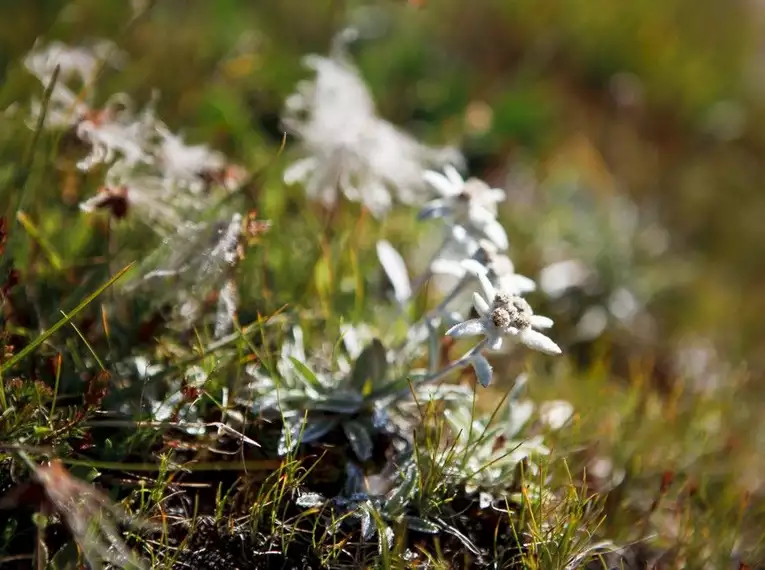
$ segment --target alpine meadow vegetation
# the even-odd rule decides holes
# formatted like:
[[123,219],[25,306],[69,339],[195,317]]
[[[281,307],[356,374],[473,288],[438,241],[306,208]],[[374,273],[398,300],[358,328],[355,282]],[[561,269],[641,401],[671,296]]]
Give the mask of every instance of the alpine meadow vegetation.
[[[588,149],[561,153],[544,179],[535,177],[532,158],[514,160],[503,176],[474,156],[482,125],[502,112],[482,103],[467,104],[465,127],[443,120],[459,96],[439,96],[422,58],[433,58],[445,93],[478,78],[450,76],[449,64],[416,43],[415,16],[430,6],[348,6],[331,23],[306,4],[304,17],[322,24],[296,23],[319,53],[297,54],[288,37],[268,37],[287,12],[222,2],[219,9],[134,1],[110,13],[91,2],[63,3],[52,33],[40,32],[0,77],[0,109],[0,568],[45,569],[492,568],[558,570],[613,568],[748,568],[763,558],[760,459],[753,459],[765,425],[753,409],[740,405],[751,386],[745,368],[734,364],[703,334],[683,336],[672,348],[667,373],[637,348],[656,346],[665,323],[657,309],[699,277],[699,268],[674,249],[672,231],[657,212],[622,191],[586,192],[587,177],[566,161]],[[398,66],[423,81],[413,88],[385,83]],[[386,55],[374,50],[388,25],[402,35]],[[416,110],[417,121],[398,112],[388,88]],[[246,16],[258,17],[258,27],[228,32]],[[252,106],[276,110],[254,121]]]

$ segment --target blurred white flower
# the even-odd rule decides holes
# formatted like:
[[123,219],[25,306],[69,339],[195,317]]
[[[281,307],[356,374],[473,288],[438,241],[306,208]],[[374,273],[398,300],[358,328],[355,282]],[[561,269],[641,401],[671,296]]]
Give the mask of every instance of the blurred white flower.
[[63,83],[76,80],[81,83],[80,87],[89,87],[94,83],[98,72],[102,65],[107,62],[118,68],[125,57],[111,40],[96,40],[90,47],[79,46],[73,47],[57,41],[52,42],[43,48],[38,41],[30,52],[24,58],[24,66],[42,82],[46,84],[50,82],[58,65],[60,69],[59,80]]
[[553,325],[553,321],[546,317],[535,315],[529,305],[523,298],[496,290],[485,275],[481,274],[479,276],[485,297],[474,293],[474,306],[479,315],[479,319],[472,319],[455,325],[445,333],[449,336],[457,337],[482,335],[487,338],[489,350],[499,350],[502,346],[504,337],[509,337],[533,349],[550,354],[560,354],[561,350],[551,339],[534,329],[547,329]]
[[390,123],[378,117],[371,94],[339,43],[331,57],[307,56],[304,61],[316,74],[314,80],[300,82],[295,93],[287,98],[283,123],[289,131],[300,139],[303,157],[290,165],[283,175],[287,184],[303,183],[309,197],[329,206],[335,204],[340,192],[350,200],[363,203],[374,216],[382,216],[396,200],[408,204],[421,203],[426,190],[420,173],[428,166],[462,160],[459,153],[452,149],[435,149],[422,144]]
[[87,114],[76,126],[77,137],[91,146],[90,153],[76,164],[80,170],[87,171],[99,164],[109,164],[120,158],[125,165],[133,166],[141,163],[152,164],[151,146],[156,120],[152,109],[148,108],[137,117],[131,111],[132,106],[128,100],[127,105],[121,110]]
[[431,266],[433,272],[447,274],[460,277],[470,274],[476,277],[480,275],[486,275],[491,283],[498,289],[512,295],[523,295],[536,290],[536,283],[528,277],[515,273],[515,268],[513,262],[508,256],[486,248],[481,248],[479,253],[468,259],[464,259],[460,262],[453,260],[441,258],[435,260]]
[[171,235],[187,224],[188,214],[199,209],[207,206],[206,202],[181,192],[173,192],[167,188],[167,181],[159,176],[139,172],[123,159],[118,159],[108,170],[105,177],[105,184],[97,194],[81,203],[80,208],[86,212],[108,209],[115,218],[124,218],[131,210],[135,217],[163,236]]
[[540,282],[542,290],[549,296],[553,298],[558,298],[565,294],[570,289],[583,286],[586,281],[592,276],[592,272],[583,261],[573,259],[555,262],[542,269],[540,276]]
[[574,410],[573,406],[568,402],[564,400],[552,400],[541,403],[539,407],[539,413],[541,421],[553,430],[561,429],[569,420],[573,416]]
[[[54,129],[61,129],[74,126],[82,119],[95,113],[90,106],[93,96],[93,86],[100,68],[106,62],[118,67],[124,56],[113,43],[107,40],[99,40],[90,47],[72,47],[60,42],[52,42],[43,48],[38,41],[23,61],[25,68],[40,81],[44,88],[48,88],[54,76],[56,67],[59,66],[59,74],[49,100],[46,112],[45,126]],[[42,111],[42,103],[38,98],[31,101],[31,116],[28,122],[29,127],[34,129]],[[111,104],[107,102],[106,109],[110,108]]]
[[487,238],[500,250],[506,250],[509,244],[506,232],[497,219],[497,204],[506,198],[504,190],[489,187],[486,183],[476,178],[471,178],[465,181],[454,167],[447,165],[443,174],[433,171],[426,171],[423,176],[427,182],[437,190],[442,197],[429,202],[421,209],[419,219],[445,218],[449,223],[461,225],[466,228],[470,234],[478,238]]
[[[206,145],[189,145],[184,142],[181,136],[174,134],[163,123],[159,122],[155,125],[155,131],[160,139],[156,153],[158,167],[170,184],[183,186],[195,193],[202,192],[207,185],[206,174],[220,172],[226,169],[227,163],[225,155],[211,149]],[[235,189],[236,185],[224,182],[224,186],[228,189]]]

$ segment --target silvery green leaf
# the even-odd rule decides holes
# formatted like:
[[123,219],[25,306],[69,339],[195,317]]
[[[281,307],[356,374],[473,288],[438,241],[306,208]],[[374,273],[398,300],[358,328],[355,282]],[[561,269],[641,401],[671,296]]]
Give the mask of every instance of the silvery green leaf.
[[516,436],[531,417],[535,408],[534,403],[529,400],[521,401],[516,400],[509,403],[509,415],[507,424],[504,435],[508,438],[512,438]]
[[361,520],[361,533],[364,540],[370,540],[374,536],[376,532],[376,528],[373,522],[371,514],[368,507],[365,505],[360,508],[359,513],[359,517]]
[[309,418],[308,423],[305,424],[302,417],[298,417],[285,422],[278,446],[278,455],[285,455],[293,450],[301,443],[309,443],[319,439],[328,433],[337,426],[339,420],[335,418]]
[[417,472],[415,464],[411,464],[405,468],[401,474],[401,479],[398,484],[389,495],[387,503],[389,511],[394,512],[403,510],[408,503],[415,489],[416,485]]
[[402,257],[389,242],[382,240],[377,243],[377,250],[378,258],[385,272],[393,287],[396,300],[401,304],[410,298],[412,294],[411,285],[406,265]]
[[477,353],[470,358],[470,363],[476,374],[477,379],[482,386],[486,387],[491,383],[492,377],[492,368],[487,359],[482,354]]
[[446,331],[445,335],[455,337],[474,336],[484,334],[487,330],[485,323],[480,319],[470,319],[470,320],[457,324]]
[[335,418],[321,418],[317,419],[310,419],[308,424],[301,434],[301,443],[310,443],[319,439],[334,429],[338,425],[339,420]]
[[351,503],[365,503],[370,501],[370,497],[368,493],[364,492],[360,492],[356,493],[352,493],[349,497],[348,502]]
[[321,494],[317,493],[304,493],[299,496],[296,501],[297,505],[303,508],[312,508],[321,506],[327,501]]
[[404,516],[402,519],[410,530],[430,534],[438,534],[441,530],[440,526],[421,518],[412,516]]
[[373,451],[373,443],[369,433],[363,424],[354,420],[347,420],[342,423],[346,436],[356,456],[362,461],[366,461],[371,458]]
[[322,391],[324,387],[314,372],[298,359],[290,356],[289,360],[294,370],[298,373],[298,377],[302,379],[308,388],[318,395]]
[[383,545],[387,546],[388,551],[392,550],[394,543],[395,535],[393,530],[389,526],[385,525],[381,534],[379,542],[379,554],[382,555],[383,551]]
[[277,452],[280,457],[288,454],[296,448],[298,444],[299,424],[297,430],[293,422],[288,422],[286,420],[283,426],[278,444]]
[[390,415],[388,410],[376,406],[372,412],[372,419],[371,417],[372,427],[376,430],[384,431],[389,425],[390,419]]
[[361,394],[369,381],[373,386],[382,382],[385,378],[388,366],[386,349],[380,340],[375,338],[361,353],[355,363],[351,378],[351,383]]
[[348,461],[346,464],[346,477],[343,489],[343,494],[349,497],[363,492],[365,484],[363,471],[352,461]]
[[357,413],[363,403],[363,399],[356,399],[336,397],[334,395],[326,399],[316,402],[307,403],[307,407],[313,410],[349,415]]

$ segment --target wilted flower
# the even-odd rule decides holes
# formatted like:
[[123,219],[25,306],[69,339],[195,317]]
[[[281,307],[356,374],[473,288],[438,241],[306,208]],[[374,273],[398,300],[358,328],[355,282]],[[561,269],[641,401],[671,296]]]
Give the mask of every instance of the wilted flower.
[[[144,273],[139,282],[131,284],[129,288],[151,284],[159,279],[175,281],[177,286],[168,290],[181,319],[186,327],[198,318],[203,302],[210,293],[216,293],[218,300],[215,321],[215,336],[225,335],[231,328],[237,307],[238,297],[232,276],[234,269],[242,255],[242,243],[245,238],[243,216],[237,212],[226,220],[214,223],[185,224],[181,226],[175,234],[166,240],[150,261],[155,268]],[[158,299],[166,299],[168,295],[160,295]]]
[[[386,213],[395,199],[407,204],[419,203],[425,191],[421,173],[426,166],[460,160],[459,154],[451,149],[435,149],[423,145],[388,122],[378,117],[372,97],[358,72],[345,55],[342,43],[338,42],[331,58],[312,55],[305,58],[305,64],[317,73],[314,80],[299,82],[296,92],[287,99],[283,122],[291,133],[299,137],[305,157],[295,162],[285,171],[284,179],[287,184],[302,182],[309,197],[330,206],[336,203],[339,191],[350,200],[363,203],[375,216]],[[349,36],[347,30],[341,39]]]
[[83,211],[90,212],[99,209],[109,209],[116,218],[124,217],[129,210],[134,211],[136,218],[144,222],[161,235],[168,235],[177,231],[185,225],[190,214],[199,208],[206,209],[206,203],[183,192],[179,192],[168,189],[166,181],[162,177],[134,169],[132,165],[121,159],[115,162],[107,172],[104,185],[99,193],[81,203],[80,207]]
[[506,232],[497,219],[497,204],[506,198],[504,190],[489,187],[485,182],[476,178],[471,178],[465,181],[453,166],[445,166],[445,175],[434,171],[426,171],[423,176],[439,193],[443,197],[427,202],[419,214],[420,219],[445,218],[451,223],[463,226],[473,235],[489,239],[500,250],[506,250],[509,244]]
[[478,294],[474,294],[474,306],[480,317],[460,323],[449,329],[446,334],[455,337],[482,335],[486,337],[490,350],[497,350],[501,348],[504,337],[510,337],[531,348],[550,354],[560,354],[561,350],[551,339],[534,329],[549,329],[553,324],[552,319],[534,314],[529,304],[521,297],[496,290],[485,275],[480,274],[479,278],[483,287],[485,298]]

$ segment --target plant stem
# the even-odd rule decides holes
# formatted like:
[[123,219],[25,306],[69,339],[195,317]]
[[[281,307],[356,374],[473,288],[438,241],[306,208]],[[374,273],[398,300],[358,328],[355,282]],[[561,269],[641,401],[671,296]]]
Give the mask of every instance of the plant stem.
[[[442,369],[426,376],[416,381],[417,387],[435,383],[443,379],[452,372],[468,365],[471,359],[488,345],[489,339],[484,338],[463,356],[452,362]],[[392,401],[397,401],[411,393],[411,389],[403,390]]]

